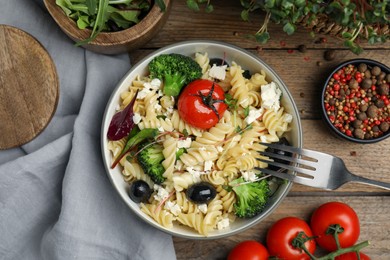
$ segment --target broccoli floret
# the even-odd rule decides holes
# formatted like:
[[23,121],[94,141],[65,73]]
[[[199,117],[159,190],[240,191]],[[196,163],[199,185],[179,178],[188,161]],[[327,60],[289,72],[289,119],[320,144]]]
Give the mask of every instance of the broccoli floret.
[[232,188],[236,195],[237,200],[234,205],[235,211],[236,216],[243,218],[250,218],[255,216],[263,210],[270,195],[270,190],[268,182],[264,179],[259,181],[242,184],[245,180],[241,177],[231,182],[230,184]]
[[161,163],[165,158],[162,152],[164,147],[159,143],[151,144],[148,142],[143,142],[139,147],[139,152],[137,155],[137,159],[142,168],[146,174],[150,176],[150,177],[156,184],[160,184],[164,182],[165,178],[163,175],[165,169]]
[[152,59],[152,60],[149,64],[149,68],[150,74],[152,78],[158,78],[163,81],[164,85],[163,90],[164,94],[170,96],[178,96],[183,86],[196,79],[200,78],[202,75],[202,70],[199,64],[190,57],[179,54],[173,53],[171,54],[162,54]]

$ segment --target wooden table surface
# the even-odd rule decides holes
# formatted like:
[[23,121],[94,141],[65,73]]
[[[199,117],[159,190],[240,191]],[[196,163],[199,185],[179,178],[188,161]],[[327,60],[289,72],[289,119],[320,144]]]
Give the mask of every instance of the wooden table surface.
[[[287,85],[295,100],[299,109],[303,127],[304,147],[336,155],[343,159],[350,171],[358,175],[390,183],[390,165],[389,161],[390,138],[379,143],[366,145],[351,143],[334,137],[321,120],[319,105],[319,96],[323,82],[327,72],[341,62],[354,58],[370,58],[390,66],[390,43],[375,45],[363,45],[365,50],[359,57],[344,48],[340,40],[325,35],[311,35],[308,30],[301,28],[291,36],[287,36],[279,25],[272,24],[268,27],[272,38],[267,44],[261,45],[244,37],[247,34],[256,32],[263,22],[264,13],[252,14],[250,22],[241,21],[240,14],[242,9],[238,0],[213,1],[214,9],[213,13],[195,12],[188,9],[184,0],[175,0],[171,14],[163,30],[142,49],[129,53],[133,63],[156,49],[179,41],[200,39],[219,40],[244,48],[256,54],[273,68]],[[273,214],[264,221],[241,234],[226,238],[208,241],[189,240],[181,238],[174,238],[177,259],[224,259],[232,248],[240,241],[254,239],[264,243],[266,231],[274,222],[283,217],[294,216],[308,220],[312,211],[322,203],[333,201],[345,202],[354,208],[360,218],[361,230],[359,241],[369,240],[371,244],[362,251],[374,259],[390,259],[390,192],[368,186],[350,183],[335,191],[324,191],[295,184],[287,197]],[[324,60],[323,55],[327,49],[334,49],[337,57],[331,61]],[[299,52],[297,47],[302,44],[306,45],[307,49],[305,53]],[[320,37],[325,37],[326,42],[319,43]]]

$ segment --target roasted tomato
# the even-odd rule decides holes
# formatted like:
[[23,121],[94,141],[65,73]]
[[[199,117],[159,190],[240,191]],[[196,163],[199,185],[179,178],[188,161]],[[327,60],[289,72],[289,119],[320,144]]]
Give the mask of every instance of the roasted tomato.
[[[286,217],[279,220],[272,225],[267,234],[267,247],[269,251],[270,255],[275,256],[282,259],[295,260],[309,260],[310,258],[302,249],[293,247],[292,243],[293,239],[297,236],[299,232],[304,232],[307,237],[312,237],[312,232],[308,224],[303,220],[299,218],[293,217]],[[313,254],[316,248],[316,244],[314,240],[310,240],[305,242],[305,246],[309,252]]]
[[230,252],[228,256],[227,260],[244,260],[242,259],[249,260],[267,260],[269,256],[269,254],[265,246],[258,242],[253,240],[248,240],[240,243],[235,246]]
[[183,90],[178,99],[178,109],[180,117],[189,124],[200,129],[208,129],[216,125],[226,110],[227,106],[224,101],[225,97],[223,89],[216,83],[212,81],[204,79],[198,79],[188,84]]
[[338,202],[329,202],[322,205],[315,210],[312,215],[310,225],[314,235],[317,236],[316,240],[319,246],[329,251],[333,251],[337,249],[336,243],[334,238],[332,234],[326,234],[327,229],[332,225],[332,226],[337,224],[340,225],[343,231],[337,235],[340,243],[340,246],[344,248],[352,246],[355,244],[359,237],[360,231],[359,219],[355,211],[351,207],[344,203]]

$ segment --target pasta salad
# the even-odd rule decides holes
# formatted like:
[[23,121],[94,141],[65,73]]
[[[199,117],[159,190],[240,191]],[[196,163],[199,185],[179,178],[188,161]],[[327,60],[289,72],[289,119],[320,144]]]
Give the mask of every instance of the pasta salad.
[[[113,167],[120,167],[124,180],[131,185],[138,181],[146,183],[151,192],[139,203],[141,211],[165,228],[172,228],[175,224],[187,226],[206,236],[212,231],[226,229],[239,217],[252,217],[260,212],[262,208],[242,213],[243,202],[237,187],[243,187],[248,184],[259,183],[264,187],[263,206],[270,195],[270,177],[264,175],[254,168],[268,166],[257,159],[264,158],[258,152],[267,149],[258,142],[279,142],[289,130],[293,118],[280,103],[282,93],[275,82],[269,81],[264,71],[259,71],[251,74],[234,61],[228,64],[224,60],[213,64],[207,53],[195,53],[191,59],[196,62],[201,72],[199,77],[185,85],[178,96],[167,95],[164,90],[167,85],[164,79],[154,77],[153,73],[137,76],[125,92],[121,92],[118,112],[131,109],[131,124],[133,130],[125,136],[117,140],[108,140],[108,147],[112,155]],[[134,141],[131,149],[126,150],[129,146],[129,140],[138,134],[133,132],[147,133],[147,140]],[[205,110],[205,103],[210,117],[196,114],[196,109]],[[158,166],[152,167],[142,161],[147,158],[155,161]],[[207,84],[206,90],[201,88]],[[156,178],[157,172],[161,174]]]

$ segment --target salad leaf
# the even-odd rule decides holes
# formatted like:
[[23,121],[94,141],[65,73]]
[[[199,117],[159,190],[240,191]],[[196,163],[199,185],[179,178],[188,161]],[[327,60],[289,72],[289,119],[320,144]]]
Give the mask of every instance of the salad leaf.
[[107,134],[108,139],[113,141],[122,139],[124,137],[128,136],[128,135],[134,126],[133,118],[134,112],[133,113],[133,108],[138,92],[138,90],[135,95],[131,101],[126,107],[125,109],[116,113],[111,120]]
[[140,143],[147,139],[153,138],[156,137],[159,132],[158,129],[152,128],[145,128],[138,132],[134,135],[131,138],[132,132],[130,132],[129,137],[123,149],[111,166],[111,168],[115,168],[116,166],[125,155],[133,148]]
[[[141,19],[150,11],[152,2],[148,0],[56,0],[56,4],[60,7],[67,16],[75,21],[78,28],[82,30],[87,28],[92,30],[91,34],[85,39],[76,43],[76,46],[86,44],[94,40],[101,31],[116,31],[128,28],[140,22]],[[156,3],[163,12],[166,8],[164,0],[156,0]]]

